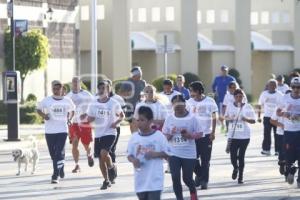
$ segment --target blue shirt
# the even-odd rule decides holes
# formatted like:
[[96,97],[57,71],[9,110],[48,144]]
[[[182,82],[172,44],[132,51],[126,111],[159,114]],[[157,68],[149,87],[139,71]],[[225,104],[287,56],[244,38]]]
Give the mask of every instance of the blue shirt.
[[229,75],[225,76],[217,76],[214,80],[212,87],[213,92],[216,92],[217,94],[217,101],[218,103],[223,102],[225,95],[227,91],[227,88],[230,82],[235,81],[236,81],[235,78]]
[[186,100],[188,100],[190,97],[190,93],[188,89],[184,87],[180,88],[177,86],[176,85],[173,89],[179,92],[183,95]]

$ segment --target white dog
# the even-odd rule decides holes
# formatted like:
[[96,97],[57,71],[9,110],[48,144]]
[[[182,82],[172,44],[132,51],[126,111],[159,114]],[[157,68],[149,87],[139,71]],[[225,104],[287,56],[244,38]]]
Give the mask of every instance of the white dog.
[[25,171],[27,171],[27,169],[28,163],[32,163],[32,170],[31,174],[35,174],[34,173],[36,169],[36,166],[38,162],[39,158],[39,153],[37,147],[36,139],[32,136],[30,136],[29,139],[30,139],[32,144],[32,148],[20,149],[16,149],[12,151],[12,155],[14,159],[18,164],[18,173],[15,175],[19,176],[20,175],[21,163],[24,163],[25,165]]

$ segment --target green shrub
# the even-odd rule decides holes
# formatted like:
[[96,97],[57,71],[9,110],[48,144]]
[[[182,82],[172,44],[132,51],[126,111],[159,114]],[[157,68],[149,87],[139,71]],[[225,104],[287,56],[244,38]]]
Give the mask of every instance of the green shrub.
[[240,78],[240,74],[238,70],[234,68],[230,68],[228,74],[234,77],[239,85],[240,85],[241,88],[242,86],[242,80]]
[[195,81],[200,81],[200,77],[197,75],[193,73],[187,72],[182,75],[185,77],[185,82],[184,86],[187,88],[189,88],[190,83],[194,82]]
[[26,99],[26,102],[32,102],[30,101],[36,102],[37,101],[37,97],[33,94],[32,93],[28,94],[28,95]]
[[[164,76],[161,76],[157,78],[152,81],[152,84],[155,88],[156,86],[157,91],[159,92],[163,91],[163,86]],[[171,80],[175,83],[176,81],[177,75],[175,74],[170,74],[166,77]]]

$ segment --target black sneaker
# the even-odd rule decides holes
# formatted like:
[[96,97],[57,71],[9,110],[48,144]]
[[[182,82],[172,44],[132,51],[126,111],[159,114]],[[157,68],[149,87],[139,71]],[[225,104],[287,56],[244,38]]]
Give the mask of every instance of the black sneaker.
[[208,188],[208,183],[203,181],[201,184],[201,190],[207,190]]
[[100,189],[101,190],[105,190],[109,187],[111,187],[111,183],[107,180],[104,180],[102,185]]
[[294,182],[294,174],[290,173],[287,175],[287,180],[288,184],[292,185]]
[[61,177],[62,179],[65,177],[64,168],[64,167],[62,167],[59,172],[60,179]]
[[88,156],[88,163],[89,167],[93,167],[94,165],[94,160],[92,156]]
[[238,173],[238,169],[233,169],[232,175],[232,179],[235,180],[236,180]]
[[244,184],[244,181],[241,179],[239,179],[238,182],[238,184]]
[[279,171],[281,175],[284,175],[285,173],[285,165],[284,164],[280,164]]
[[114,166],[110,169],[108,169],[108,173],[109,181],[114,183],[114,181],[117,176],[117,170],[115,165],[112,165]]
[[52,175],[51,182],[51,184],[58,184],[59,182],[58,177],[54,175]]
[[80,169],[79,165],[76,165],[74,169],[73,168],[72,173],[76,173],[80,172],[81,169]]

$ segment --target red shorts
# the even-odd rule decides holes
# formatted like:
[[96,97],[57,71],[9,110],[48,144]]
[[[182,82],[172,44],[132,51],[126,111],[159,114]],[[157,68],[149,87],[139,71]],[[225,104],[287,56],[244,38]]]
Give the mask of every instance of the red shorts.
[[72,142],[74,138],[78,138],[79,141],[80,139],[82,143],[86,145],[89,145],[92,140],[92,129],[89,123],[83,123],[77,124],[79,123],[73,123],[73,124],[69,126],[70,141],[71,140]]

